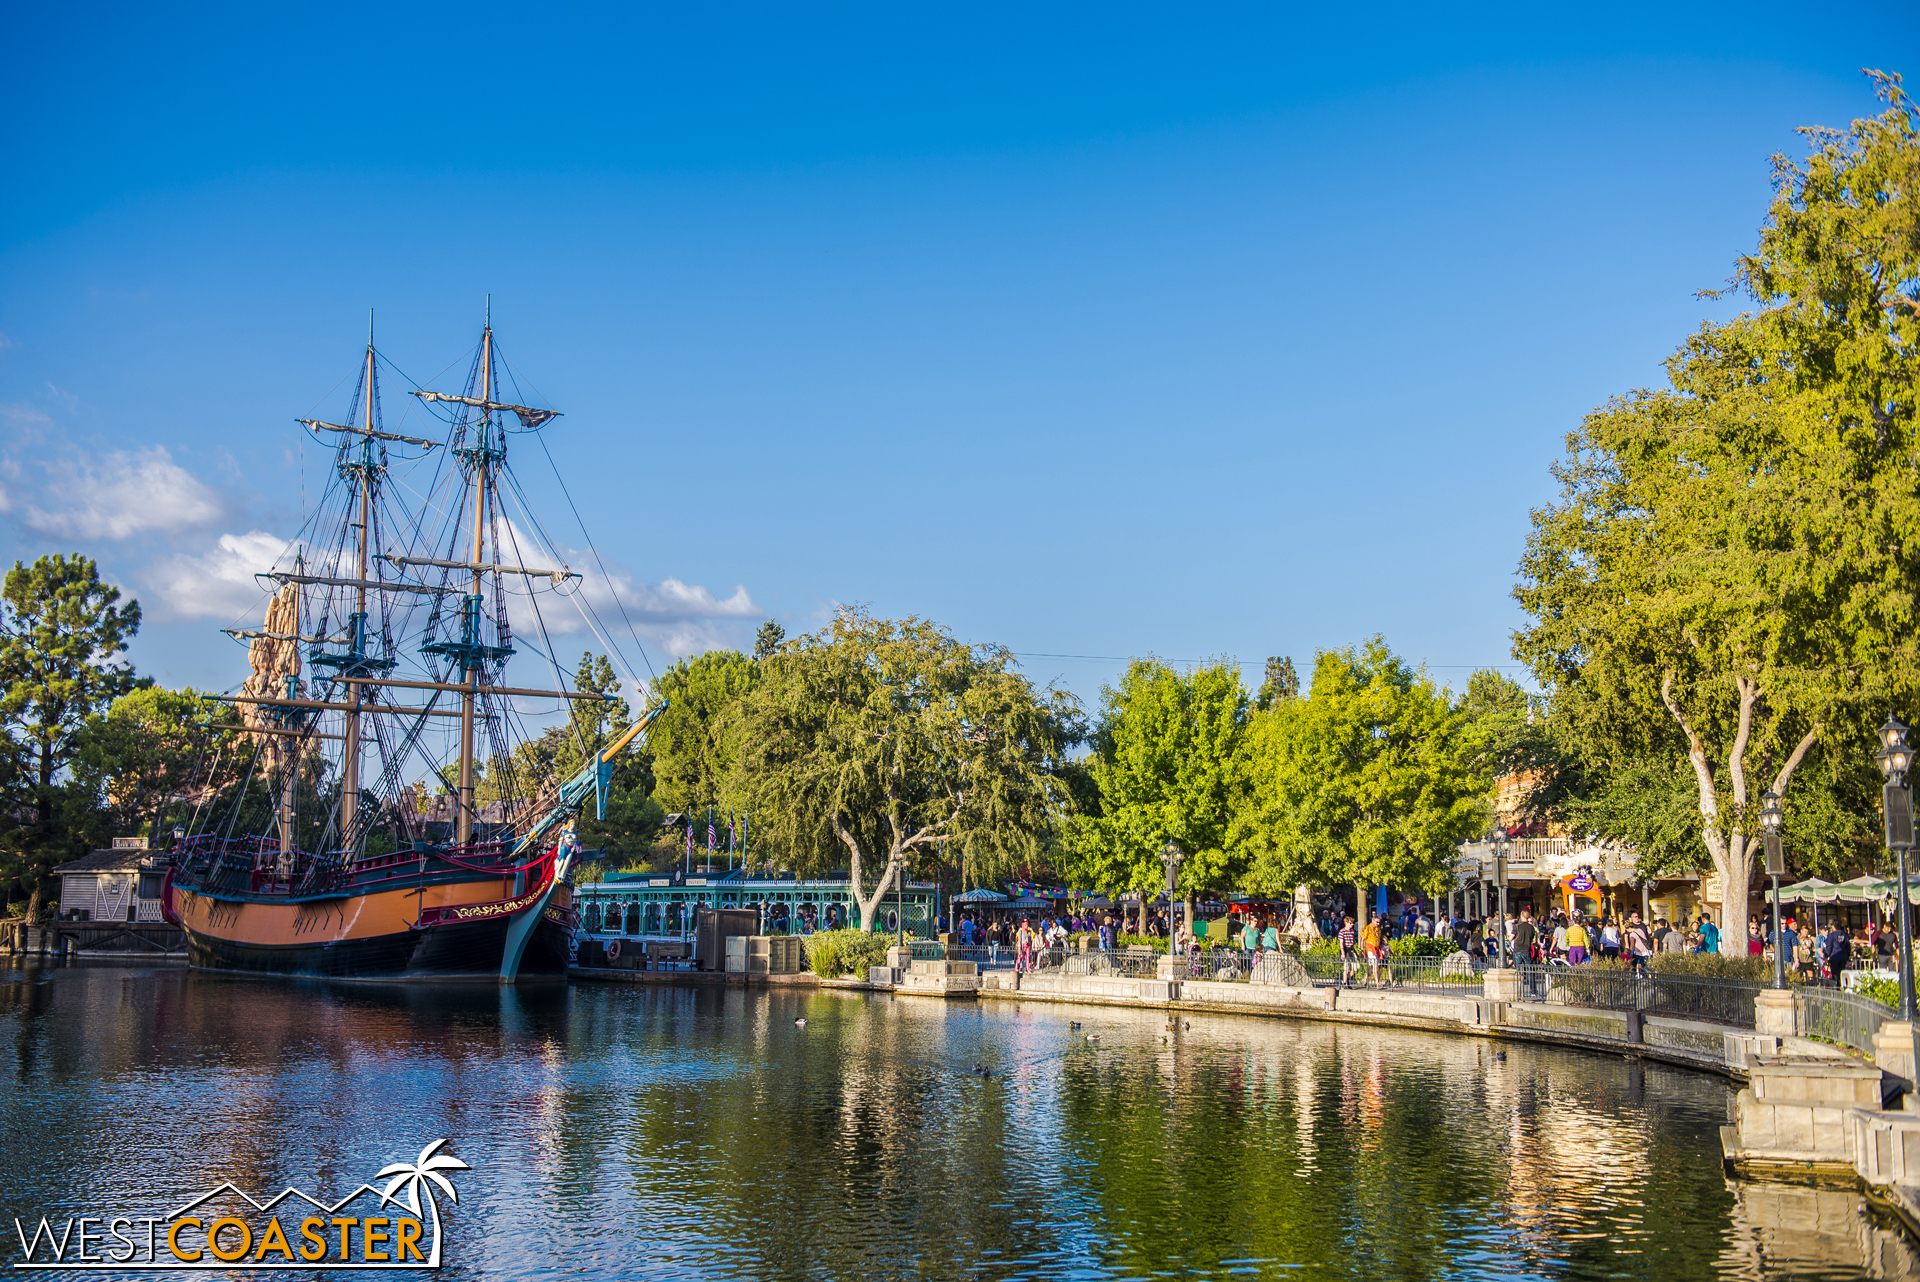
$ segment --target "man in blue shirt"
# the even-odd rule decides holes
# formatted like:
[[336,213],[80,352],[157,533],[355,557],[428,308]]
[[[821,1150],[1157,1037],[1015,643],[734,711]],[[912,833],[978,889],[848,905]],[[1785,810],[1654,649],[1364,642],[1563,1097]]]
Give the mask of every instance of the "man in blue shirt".
[[1719,930],[1707,913],[1703,912],[1700,917],[1699,930],[1702,940],[1702,946],[1701,951],[1705,953],[1719,953]]
[[1784,925],[1772,938],[1775,955],[1783,959],[1784,966],[1791,971],[1797,966],[1797,952],[1798,938],[1790,917]]

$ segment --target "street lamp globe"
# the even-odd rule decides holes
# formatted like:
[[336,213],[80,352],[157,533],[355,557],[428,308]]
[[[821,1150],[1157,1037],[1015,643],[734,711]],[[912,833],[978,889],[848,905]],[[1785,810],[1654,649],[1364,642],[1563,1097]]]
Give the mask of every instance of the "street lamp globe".
[[1762,810],[1761,814],[1763,830],[1770,834],[1778,834],[1782,827],[1781,796],[1770,788],[1762,794]]
[[1912,749],[1907,742],[1908,727],[1891,714],[1880,730],[1881,749],[1876,755],[1876,760],[1885,774],[1896,781],[1903,779],[1912,763]]

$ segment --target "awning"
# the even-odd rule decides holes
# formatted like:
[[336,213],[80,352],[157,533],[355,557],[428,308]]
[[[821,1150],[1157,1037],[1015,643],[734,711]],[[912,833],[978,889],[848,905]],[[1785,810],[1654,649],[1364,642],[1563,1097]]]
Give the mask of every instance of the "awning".
[[[1898,892],[1898,884],[1894,879],[1877,880],[1871,885],[1863,888],[1865,894],[1869,899],[1885,901],[1890,899]],[[1906,880],[1906,890],[1909,903],[1920,904],[1920,875],[1910,874]]]
[[1052,904],[1048,901],[1028,896],[1020,899],[1009,902],[1006,906],[1014,910],[1051,910]]
[[1833,883],[1814,877],[1793,885],[1781,888],[1779,895],[1781,902],[1808,903],[1829,903],[1839,898],[1839,887]]
[[1004,903],[1007,897],[996,891],[983,887],[951,896],[950,903]]

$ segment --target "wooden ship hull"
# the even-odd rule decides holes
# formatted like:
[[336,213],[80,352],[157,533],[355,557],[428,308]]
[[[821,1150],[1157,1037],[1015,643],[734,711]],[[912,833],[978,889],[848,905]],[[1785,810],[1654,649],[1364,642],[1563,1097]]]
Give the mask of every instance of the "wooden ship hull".
[[574,924],[569,885],[550,881],[519,896],[501,897],[503,879],[449,881],[429,875],[392,879],[395,884],[360,893],[289,899],[283,895],[212,894],[178,885],[169,886],[168,908],[185,931],[190,965],[204,969],[262,974],[377,980],[440,979],[505,980],[565,977]]

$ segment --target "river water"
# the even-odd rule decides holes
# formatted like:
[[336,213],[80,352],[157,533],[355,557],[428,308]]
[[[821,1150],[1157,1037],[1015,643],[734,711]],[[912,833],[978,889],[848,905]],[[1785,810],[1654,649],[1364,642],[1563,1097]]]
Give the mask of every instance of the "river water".
[[21,1258],[11,1222],[181,1202],[228,1179],[262,1198],[289,1186],[345,1191],[439,1138],[473,1170],[454,1174],[460,1202],[445,1207],[449,1276],[688,1278],[1846,1278],[1901,1276],[1916,1260],[1907,1241],[1848,1192],[1728,1182],[1717,1154],[1732,1092],[1715,1077],[1580,1053],[1411,1032],[1229,1016],[1192,1016],[1171,1032],[1161,1012],[991,1001],[967,1003],[800,989],[713,990],[594,984],[536,989],[347,986],[88,964],[0,967],[0,1216],[7,1264]]

